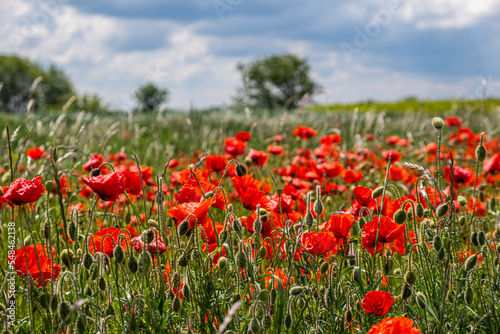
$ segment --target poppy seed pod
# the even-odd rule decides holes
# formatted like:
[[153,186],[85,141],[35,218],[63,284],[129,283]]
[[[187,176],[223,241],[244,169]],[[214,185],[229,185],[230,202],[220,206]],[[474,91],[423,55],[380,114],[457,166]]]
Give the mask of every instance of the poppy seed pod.
[[458,196],[457,199],[458,204],[461,206],[466,206],[467,204],[467,199],[466,201],[465,197],[461,196]]
[[382,187],[379,187],[374,190],[373,190],[372,194],[372,198],[376,199],[377,198],[381,196],[382,196],[382,195],[384,191],[384,187],[380,186]]
[[476,156],[476,159],[479,161],[483,161],[485,159],[486,155],[486,151],[485,147],[481,144],[479,145],[478,145],[475,152]]
[[118,244],[119,245],[116,245],[113,251],[113,256],[117,264],[123,264],[125,259],[125,254],[122,246]]
[[236,167],[236,172],[237,176],[241,177],[247,174],[247,168],[242,164],[238,164]]
[[445,216],[448,211],[448,203],[444,203],[440,205],[439,205],[436,210],[436,214],[438,218]]
[[439,130],[443,128],[444,124],[444,122],[442,118],[440,117],[434,117],[432,120],[432,124],[434,128]]
[[464,267],[467,272],[474,268],[475,264],[476,265],[478,257],[477,258],[477,254],[472,254],[474,255],[469,256],[465,262],[464,265]]
[[47,191],[48,192],[52,192],[54,190],[55,186],[54,182],[52,181],[48,181],[45,183],[45,187]]
[[404,223],[406,221],[407,215],[406,217],[406,212],[402,209],[398,209],[394,214],[393,219],[396,223],[400,225]]

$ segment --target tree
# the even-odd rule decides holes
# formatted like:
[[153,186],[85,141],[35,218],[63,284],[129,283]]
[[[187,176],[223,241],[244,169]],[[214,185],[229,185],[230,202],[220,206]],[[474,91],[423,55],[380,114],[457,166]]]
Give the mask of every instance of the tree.
[[284,107],[292,109],[297,107],[302,97],[306,94],[311,94],[320,88],[318,85],[311,80],[309,74],[310,68],[307,63],[306,59],[300,58],[292,54],[286,54],[282,55],[275,55],[255,60],[246,65],[240,63],[236,66],[242,76],[244,86],[238,94],[237,99],[245,104],[272,109],[277,108]]
[[169,94],[168,90],[157,87],[154,83],[148,83],[141,86],[135,91],[134,96],[139,108],[145,111],[155,111],[159,109],[160,105],[166,102]]
[[25,111],[30,99],[35,99],[35,110],[60,108],[71,96],[75,94],[72,83],[63,71],[52,65],[46,70],[39,65],[27,59],[16,56],[0,56],[0,83],[2,83],[0,91],[0,110],[10,112]]

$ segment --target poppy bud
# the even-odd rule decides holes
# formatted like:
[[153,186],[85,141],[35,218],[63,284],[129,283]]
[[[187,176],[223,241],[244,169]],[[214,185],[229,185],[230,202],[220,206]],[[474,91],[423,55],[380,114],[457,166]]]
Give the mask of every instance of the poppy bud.
[[220,257],[218,261],[218,266],[222,271],[227,265],[227,261],[226,257]]
[[270,315],[268,314],[266,314],[265,318],[264,316],[263,324],[263,328],[266,329],[270,328],[272,324],[272,319]]
[[411,296],[411,289],[410,285],[406,284],[405,284],[402,289],[401,292],[401,297],[404,301],[405,300]]
[[159,226],[159,225],[156,221],[152,219],[148,219],[148,226],[156,228],[160,227]]
[[147,275],[145,274],[149,273],[150,267],[151,269],[152,261],[151,256],[149,252],[145,251],[146,252],[142,252],[139,261],[139,267],[140,273],[143,275]]
[[23,242],[25,247],[30,245],[32,243],[32,239],[31,236],[27,236],[27,238],[26,236]]
[[92,255],[93,254],[87,253],[84,256],[83,260],[83,264],[86,269],[89,270],[94,262],[94,259]]
[[352,311],[350,309],[346,310],[346,311],[344,315],[346,322],[349,323],[352,321],[353,317]]
[[366,223],[366,219],[363,217],[359,217],[358,222],[359,227],[361,230]]
[[318,198],[314,203],[314,204],[313,208],[316,215],[318,218],[323,212],[324,206],[321,200]]
[[434,117],[432,120],[432,124],[434,128],[439,130],[443,128],[444,124],[444,122],[442,118],[440,117]]
[[227,238],[228,233],[227,233],[226,229],[223,229],[219,235],[219,241],[221,244],[225,242]]
[[416,297],[416,301],[419,307],[423,309],[427,308],[426,307],[425,305],[427,301],[426,302],[426,298],[424,294],[420,292],[417,292]]
[[267,251],[266,247],[262,246],[259,249],[259,253],[258,251],[259,256],[262,260],[266,259],[267,255]]
[[154,231],[152,230],[145,230],[141,235],[141,240],[142,240],[144,244],[150,244],[154,239]]
[[60,255],[62,263],[67,267],[69,268],[74,258],[75,258],[74,253],[71,249],[63,249],[63,250]]
[[446,253],[444,249],[445,248],[441,248],[438,253],[438,259],[441,261],[443,261],[446,255]]
[[114,308],[113,307],[111,303],[109,303],[105,311],[106,316],[114,316],[115,314]]
[[285,318],[285,325],[287,329],[290,329],[292,326],[293,321],[291,315],[289,314],[287,314]]
[[78,230],[77,226],[75,222],[70,222],[69,226],[68,227],[68,233],[70,237],[72,240],[76,240],[78,236]]
[[471,236],[471,242],[474,246],[478,246],[479,245],[478,234],[477,232],[473,232]]
[[211,198],[214,196],[214,192],[213,191],[209,191],[208,193],[207,191],[203,197],[204,198],[206,199]]
[[469,286],[468,286],[465,293],[465,298],[464,298],[467,305],[471,305],[473,301],[474,295],[474,293],[471,287]]
[[49,305],[50,299],[47,293],[43,293],[43,294],[39,296],[38,300],[40,304],[43,308],[48,309]]
[[125,254],[123,249],[121,245],[117,244],[119,245],[116,245],[113,251],[113,256],[118,264],[123,264],[125,259]]
[[440,236],[439,235],[435,235],[433,239],[433,245],[435,249],[435,250],[439,252],[442,247],[442,240]]
[[240,220],[238,219],[234,219],[233,222],[233,230],[239,234],[241,237],[242,231],[242,224]]
[[324,295],[324,302],[328,309],[332,308],[331,307],[332,299],[332,290],[330,287],[326,289]]
[[448,204],[446,203],[442,203],[444,204],[439,205],[436,210],[436,214],[438,218],[445,216],[448,211]]
[[247,263],[247,259],[246,254],[242,251],[238,251],[238,252],[236,255],[236,263],[238,267],[238,269],[243,269],[245,268]]
[[188,232],[189,228],[189,221],[186,219],[180,223],[178,227],[178,235],[181,236],[185,235]]
[[311,212],[307,212],[306,216],[305,217],[305,221],[308,227],[311,228],[314,222],[314,218]]
[[393,218],[396,223],[400,225],[404,223],[405,222],[407,217],[406,216],[406,212],[402,209],[398,209],[394,214]]
[[93,292],[92,288],[89,286],[88,285],[85,291],[85,294],[90,297],[91,295],[92,297]]
[[474,255],[469,256],[465,262],[464,265],[465,269],[467,272],[474,268],[475,264],[476,265],[478,257],[477,258],[477,254],[472,254]]
[[325,274],[328,270],[329,266],[327,262],[323,262],[320,267],[320,270],[321,274]]
[[236,172],[237,176],[241,177],[247,174],[247,168],[242,164],[238,164],[236,167]]
[[55,297],[52,297],[50,304],[50,308],[53,313],[57,311],[59,305],[57,297],[53,296]]
[[485,159],[486,155],[486,151],[485,147],[481,144],[477,146],[476,151],[476,159],[479,161],[483,161]]
[[413,220],[413,210],[410,208],[406,211],[407,219],[412,220]]
[[260,220],[256,219],[255,220],[253,226],[253,228],[256,234],[260,233],[260,232],[262,229],[262,224]]
[[389,257],[384,265],[384,269],[383,267],[384,273],[386,275],[388,275],[391,271],[393,267],[393,260],[390,258]]
[[172,301],[171,305],[171,309],[175,312],[178,313],[181,309],[181,303],[180,299],[176,296]]
[[87,333],[86,328],[86,324],[84,319],[83,316],[79,316],[77,319],[76,324],[77,332],[78,334],[82,334]]
[[414,272],[410,270],[408,271],[407,271],[404,278],[405,282],[409,285],[413,285],[416,281],[416,276]]
[[228,213],[232,213],[234,210],[233,206],[231,203],[227,205],[227,209],[226,209]]
[[384,191],[384,187],[382,186],[380,187],[379,187],[374,190],[373,190],[372,194],[372,198],[376,199],[377,198],[381,196],[382,196],[382,195]]
[[184,284],[182,291],[184,298],[189,299],[190,295],[190,289],[188,284]]
[[71,306],[69,302],[65,301],[61,303],[58,308],[58,311],[60,318],[63,323],[66,323],[66,319],[69,315],[71,310]]
[[177,271],[176,270],[172,276],[172,284],[175,289],[179,289],[181,282],[180,273]]
[[480,191],[479,194],[479,200],[482,202],[486,201],[485,200],[485,195],[484,191]]
[[256,318],[252,318],[250,321],[249,326],[249,333],[255,334],[259,332],[261,328],[261,326],[259,322]]
[[184,252],[180,257],[178,261],[178,265],[181,267],[186,267],[189,261],[189,259],[187,253]]
[[467,200],[462,196],[458,196],[457,199],[458,204],[461,206],[466,206],[467,204]]
[[290,290],[290,292],[289,292],[291,296],[297,296],[301,294],[303,292],[304,288],[301,286],[293,286]]
[[481,230],[478,234],[478,237],[477,237],[479,245],[485,245],[486,243],[486,236],[484,232],[482,231]]
[[51,232],[52,228],[50,223],[49,220],[47,220],[44,222],[43,229],[43,235],[45,239],[49,239],[51,235]]
[[422,204],[420,203],[418,203],[416,207],[416,214],[418,218],[423,218],[424,216],[424,209]]
[[465,216],[461,215],[463,216],[460,216],[458,221],[460,226],[464,226],[466,222],[466,220]]
[[132,274],[136,274],[138,270],[138,262],[136,257],[132,255],[133,256],[130,256],[128,261],[127,266],[128,271]]
[[106,292],[107,284],[107,280],[103,277],[102,276],[99,278],[98,285],[99,289],[104,292],[105,290]]
[[455,299],[455,291],[453,289],[449,289],[451,290],[448,290],[447,294],[447,298],[448,302],[453,303]]
[[47,191],[48,192],[52,192],[55,187],[55,185],[53,181],[47,181],[45,184],[45,188]]

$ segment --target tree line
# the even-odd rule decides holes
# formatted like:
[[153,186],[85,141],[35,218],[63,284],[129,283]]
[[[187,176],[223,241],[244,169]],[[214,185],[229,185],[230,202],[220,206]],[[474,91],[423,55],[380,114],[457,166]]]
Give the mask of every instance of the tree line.
[[[77,93],[71,80],[65,72],[53,64],[46,68],[28,59],[13,55],[0,55],[0,111],[11,112],[63,109],[63,110],[96,112],[110,110],[110,106],[104,102],[98,95],[85,94],[81,95]],[[306,100],[321,88],[310,77],[310,68],[306,59],[292,54],[281,54],[258,58],[246,64],[238,63],[237,68],[241,75],[242,84],[233,98],[235,105],[271,109],[282,108],[293,109],[298,107],[301,101]],[[168,102],[170,94],[168,89],[149,82],[138,87],[133,94],[137,109],[146,112],[157,111]]]

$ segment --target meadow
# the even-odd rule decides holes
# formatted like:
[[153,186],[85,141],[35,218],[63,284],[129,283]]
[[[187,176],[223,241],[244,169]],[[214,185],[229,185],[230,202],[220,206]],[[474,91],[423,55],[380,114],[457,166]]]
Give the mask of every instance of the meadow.
[[1,218],[0,251],[2,297],[0,303],[0,319],[4,332],[22,333],[500,333],[500,209],[498,191],[500,184],[500,102],[492,101],[417,103],[314,106],[293,111],[233,110],[133,114],[117,113],[52,113],[0,114],[0,198]]

